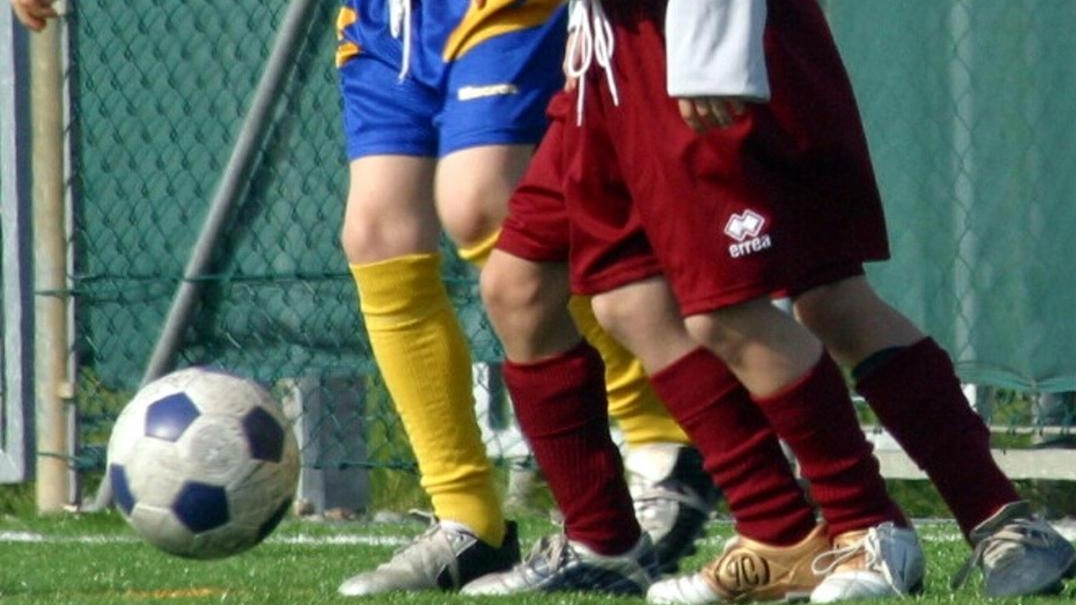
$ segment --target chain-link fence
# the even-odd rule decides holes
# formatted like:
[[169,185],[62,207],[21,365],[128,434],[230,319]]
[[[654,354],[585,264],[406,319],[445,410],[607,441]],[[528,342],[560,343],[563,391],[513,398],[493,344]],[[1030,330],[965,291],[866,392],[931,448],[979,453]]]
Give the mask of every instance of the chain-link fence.
[[887,206],[895,258],[873,274],[889,298],[940,337],[960,363],[963,377],[971,381],[1026,390],[1065,391],[1076,389],[1073,358],[1067,347],[1076,337],[1076,280],[1073,273],[1076,182],[1072,100],[1076,95],[1076,79],[1068,65],[1076,52],[1076,41],[1068,31],[1076,19],[1076,4],[1066,0],[861,2],[829,0],[828,11],[856,85]]
[[[823,2],[855,83],[889,214],[894,259],[869,273],[884,295],[938,338],[953,353],[965,381],[1006,389],[1003,397],[980,398],[982,409],[1004,426],[1073,425],[1073,402],[1066,394],[1043,399],[1038,394],[1076,391],[1076,357],[1067,354],[1076,337],[1076,281],[1071,267],[1076,226],[1076,122],[1070,114],[1076,91],[1076,39],[1068,33],[1076,18],[1076,3],[1069,0],[828,0]],[[100,467],[110,419],[142,379],[225,171],[288,6],[287,2],[134,0],[72,3],[69,17],[73,217],[71,292],[75,310],[74,350],[78,364],[77,399],[82,431],[73,462],[86,470]],[[317,417],[304,420],[322,435],[319,455],[307,462],[322,467],[411,468],[412,458],[373,365],[347,267],[337,242],[347,178],[333,65],[335,0],[317,1],[261,134],[256,161],[239,188],[234,210],[199,282],[197,303],[178,341],[176,363],[221,365],[293,391],[342,384],[361,391],[362,411],[335,409],[338,391],[328,387]],[[497,361],[500,348],[478,305],[473,275],[446,246],[446,278],[478,361]],[[505,428],[503,404],[495,393],[490,427]]]
[[[79,392],[85,439],[76,463],[88,468],[100,467],[109,417],[143,377],[191,255],[243,128],[249,128],[247,112],[288,7],[285,2],[175,2],[160,0],[124,6],[83,1],[72,16],[72,77],[77,156],[75,242],[78,251],[72,291],[78,310],[76,352],[83,371]],[[347,175],[341,135],[334,53],[336,1],[314,1],[307,31],[288,62],[288,77],[276,92],[275,111],[261,134],[262,144],[202,280],[196,307],[179,340],[177,365],[212,363],[280,386],[280,395],[305,407],[317,404],[317,417],[304,417],[304,432],[318,436],[316,453],[305,462],[323,468],[367,467],[413,469],[413,459],[373,363],[357,307],[356,292],[338,243]],[[445,244],[445,278],[478,362],[499,359],[499,347],[477,304],[473,274]],[[501,401],[494,397],[491,430],[499,428]]]

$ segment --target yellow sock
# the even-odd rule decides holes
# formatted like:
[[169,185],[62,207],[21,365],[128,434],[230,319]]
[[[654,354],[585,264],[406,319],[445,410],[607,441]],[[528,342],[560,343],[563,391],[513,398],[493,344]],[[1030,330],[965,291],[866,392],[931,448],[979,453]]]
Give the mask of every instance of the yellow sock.
[[471,359],[467,344],[442,281],[439,254],[418,254],[350,267],[359,291],[360,307],[369,335],[370,343],[387,388],[400,415],[418,461],[422,486],[430,497],[437,517],[461,523],[473,530],[480,539],[496,547],[502,543],[506,526],[493,481],[492,470],[476,419],[472,389]]
[[630,448],[652,443],[672,443],[689,444],[689,439],[653,391],[639,361],[602,329],[592,311],[589,297],[573,296],[569,303],[569,310],[581,333],[599,352],[605,365],[605,374],[610,416],[616,420]]

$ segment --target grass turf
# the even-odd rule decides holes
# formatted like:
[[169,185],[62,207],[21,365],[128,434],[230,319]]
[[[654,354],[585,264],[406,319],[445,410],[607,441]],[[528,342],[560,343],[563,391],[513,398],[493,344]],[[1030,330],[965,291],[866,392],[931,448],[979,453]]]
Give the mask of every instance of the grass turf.
[[[150,603],[187,604],[322,604],[359,602],[375,605],[411,603],[483,603],[506,602],[525,604],[641,604],[641,598],[615,598],[589,594],[534,595],[506,598],[467,598],[454,594],[434,593],[400,594],[359,599],[340,598],[334,591],[341,580],[357,571],[375,566],[409,537],[423,530],[420,525],[406,521],[374,524],[354,522],[321,523],[288,519],[267,542],[237,557],[209,562],[183,560],[165,555],[138,540],[115,513],[46,517],[8,516],[0,519],[0,600],[4,605],[27,604],[72,605],[116,605]],[[1076,594],[1076,585],[1069,586],[1062,596],[989,601],[979,594],[976,576],[962,590],[951,592],[947,581],[969,552],[951,522],[919,523],[928,559],[928,580],[925,594],[916,600],[920,603],[1071,603]],[[692,569],[713,557],[732,529],[726,522],[712,523],[698,553],[684,563]],[[525,548],[538,536],[556,529],[541,517],[520,519]],[[873,601],[880,604],[900,602],[895,600]]]

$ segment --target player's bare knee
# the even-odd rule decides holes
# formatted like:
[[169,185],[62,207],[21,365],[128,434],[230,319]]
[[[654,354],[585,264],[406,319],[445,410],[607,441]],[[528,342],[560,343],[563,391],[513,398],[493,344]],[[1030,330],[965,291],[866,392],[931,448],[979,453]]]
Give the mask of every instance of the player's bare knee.
[[812,331],[820,330],[824,330],[835,310],[833,307],[822,304],[818,304],[820,300],[819,298],[808,297],[797,299],[793,304],[793,312],[794,316],[799,322]]
[[720,339],[721,331],[714,317],[709,314],[697,314],[685,318],[685,327],[690,337],[697,342],[701,344],[709,347]]
[[404,212],[388,215],[372,211],[349,208],[341,232],[341,245],[350,264],[361,264],[377,262],[414,254],[436,253],[440,238],[440,227],[434,213],[410,213]]
[[376,224],[364,223],[347,223],[341,233],[341,244],[349,264],[362,264],[378,262],[417,251],[417,243],[409,245],[402,238],[390,243]]
[[440,221],[447,235],[459,246],[468,247],[479,243],[497,231],[506,214],[507,208],[507,192],[500,187],[486,185],[479,181],[461,183],[447,191],[438,191],[437,209]]
[[796,297],[793,302],[793,314],[799,322],[812,331],[826,333],[853,313],[853,308],[856,303],[856,298],[852,296],[854,285],[847,280],[840,282],[818,286]]
[[469,248],[479,244],[496,232],[499,227],[500,217],[475,209],[470,211],[460,209],[454,212],[450,212],[441,216],[442,225],[446,233],[453,242],[461,248]]
[[342,249],[347,259],[350,264],[358,264],[369,261],[376,256],[373,243],[374,237],[370,226],[356,222],[346,222],[341,230],[340,239]]
[[507,265],[491,262],[480,272],[480,294],[487,311],[493,319],[525,309],[537,306],[541,297],[542,282],[531,278],[526,274],[514,271]]
[[592,298],[591,303],[594,314],[602,328],[618,341],[625,342],[629,340],[632,322],[638,319],[634,312],[622,298],[606,294],[600,294]]
[[704,314],[697,314],[685,318],[684,325],[690,337],[701,346],[705,347],[713,352],[719,357],[729,363],[734,363],[738,360],[746,342],[745,335],[747,331],[736,328],[736,323],[729,318],[722,315],[721,311]]

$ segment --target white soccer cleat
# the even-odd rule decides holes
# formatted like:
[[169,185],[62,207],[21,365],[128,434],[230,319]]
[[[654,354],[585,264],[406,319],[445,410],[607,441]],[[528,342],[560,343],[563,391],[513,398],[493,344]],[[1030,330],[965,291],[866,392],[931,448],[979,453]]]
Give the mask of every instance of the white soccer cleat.
[[896,527],[891,521],[868,529],[844,533],[833,539],[833,549],[818,556],[812,564],[813,572],[825,577],[811,594],[811,603],[826,603],[846,600],[905,596],[921,592],[925,570],[925,562],[922,550],[914,530]]
[[653,540],[660,573],[676,572],[680,559],[695,553],[695,541],[704,534],[705,525],[720,495],[708,474],[703,470],[701,456],[696,448],[677,443],[653,443],[631,447],[624,460],[637,518],[642,528]]
[[650,585],[652,573],[656,570],[656,561],[649,536],[644,533],[635,547],[622,555],[611,556],[597,554],[582,544],[571,541],[563,533],[542,537],[524,560],[509,571],[485,575],[466,585],[461,592],[466,595],[511,595],[542,592],[593,592],[618,595],[643,595]]
[[500,548],[495,548],[478,539],[475,535],[456,526],[441,523],[431,516],[428,529],[403,548],[397,551],[390,560],[373,569],[351,577],[341,584],[337,591],[344,596],[363,596],[390,592],[432,590],[451,591],[484,574],[507,570],[520,559],[516,525],[509,521],[503,543]]

